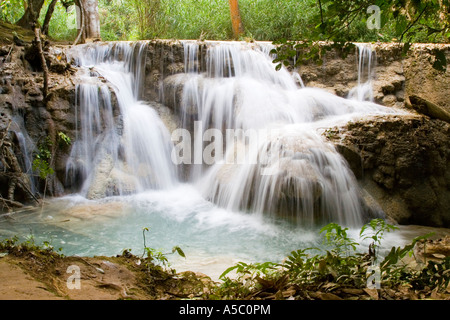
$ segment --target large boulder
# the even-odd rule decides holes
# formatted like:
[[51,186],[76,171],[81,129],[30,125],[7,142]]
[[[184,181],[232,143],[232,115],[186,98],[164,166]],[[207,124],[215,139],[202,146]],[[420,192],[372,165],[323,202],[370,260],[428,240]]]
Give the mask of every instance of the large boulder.
[[439,227],[450,227],[450,125],[444,121],[431,119],[427,117],[418,115],[391,115],[387,116],[376,116],[351,123],[343,127],[336,128],[333,135],[328,135],[329,139],[339,146],[338,149],[350,164],[358,177],[362,186],[380,205],[387,215],[400,224],[415,224]]

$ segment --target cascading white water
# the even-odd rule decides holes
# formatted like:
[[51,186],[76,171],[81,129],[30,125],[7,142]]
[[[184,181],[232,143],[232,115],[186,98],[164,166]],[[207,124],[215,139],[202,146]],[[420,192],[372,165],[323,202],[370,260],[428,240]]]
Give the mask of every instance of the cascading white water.
[[[344,99],[315,88],[298,87],[298,76],[283,69],[276,71],[269,53],[273,45],[264,43],[255,44],[212,42],[208,44],[204,67],[200,60],[201,50],[197,41],[183,41],[186,77],[180,77],[182,89],[181,105],[176,106],[181,119],[181,127],[194,133],[193,148],[194,163],[188,163],[190,175],[188,182],[196,185],[206,199],[231,211],[241,211],[287,217],[303,225],[311,225],[333,221],[346,225],[360,225],[365,217],[365,210],[354,176],[334,147],[321,136],[321,128],[327,128],[358,114],[393,111],[360,99]],[[154,109],[138,99],[143,77],[146,44],[142,42],[130,43],[125,42],[106,45],[82,46],[72,53],[76,63],[86,70],[85,78],[77,88],[78,107],[81,126],[68,163],[68,173],[77,173],[83,182],[82,193],[89,198],[100,198],[111,195],[135,193],[154,188],[170,188],[178,182],[169,133]],[[359,80],[364,78],[365,61],[368,56],[370,74],[372,56],[365,47],[360,47]],[[115,115],[111,102],[111,87],[119,106],[119,115]],[[209,159],[205,159],[205,150],[210,152]],[[106,79],[106,83],[99,81],[99,77]],[[366,84],[371,85],[370,75]]]
[[[18,222],[4,229],[0,223],[0,236],[10,237],[15,230],[26,236],[31,228],[36,240],[51,241],[53,246],[63,248],[66,255],[115,255],[125,248],[132,248],[133,253],[142,254],[142,227],[150,227],[147,244],[166,253],[177,244],[187,254],[187,260],[170,257],[177,271],[187,270],[203,272],[216,278],[232,264],[238,262],[280,261],[294,249],[321,246],[317,224],[332,222],[359,227],[364,217],[363,206],[356,181],[344,160],[322,134],[326,129],[360,116],[394,111],[361,99],[343,99],[319,89],[304,87],[298,74],[291,74],[285,70],[275,71],[268,44],[206,42],[207,54],[200,64],[200,47],[196,41],[184,41],[186,75],[173,75],[182,87],[181,104],[173,107],[180,115],[180,129],[198,129],[194,140],[194,153],[201,161],[187,166],[191,174],[185,183],[179,183],[176,167],[171,159],[174,143],[155,110],[139,99],[144,73],[145,42],[78,45],[72,52],[72,57],[80,67],[76,97],[77,136],[73,141],[72,152],[67,164],[68,177],[81,184],[77,189],[81,194],[53,200],[42,210],[15,216]],[[223,150],[208,148],[221,138],[224,143]],[[215,161],[206,163],[205,154]],[[352,233],[357,234],[360,228],[350,228]],[[226,139],[227,129],[231,130],[230,139]],[[274,222],[272,217],[287,217]],[[290,224],[291,219],[301,225]]]
[[370,45],[369,44],[357,44],[358,73],[358,83],[356,87],[351,89],[348,96],[350,99],[354,99],[358,101],[374,101],[373,88],[373,81],[375,77],[376,57],[376,53]]
[[[344,161],[331,144],[327,143],[320,133],[320,128],[327,128],[351,117],[368,113],[393,112],[383,107],[358,99],[344,99],[315,88],[299,88],[296,77],[285,70],[275,71],[271,58],[267,53],[271,50],[262,44],[222,43],[210,43],[206,55],[206,70],[200,70],[199,51],[197,42],[185,41],[185,67],[190,76],[187,80],[179,77],[183,90],[181,105],[176,108],[180,110],[184,128],[191,128],[192,124],[185,119],[196,120],[197,127],[194,144],[194,159],[202,159],[206,147],[213,149],[213,166],[196,161],[189,180],[197,185],[205,197],[220,206],[233,211],[246,211],[276,215],[289,216],[303,225],[311,225],[333,221],[346,225],[360,225],[364,218],[364,209],[355,179]],[[220,131],[224,138],[227,130],[242,130],[231,142],[214,134],[214,144],[209,133],[211,129]],[[244,154],[243,161],[238,162],[236,157],[239,152]],[[218,140],[225,146],[223,150],[216,144]]]
[[[80,128],[67,165],[68,175],[83,182],[82,194],[90,198],[100,198],[112,195],[119,195],[139,192],[153,188],[167,188],[176,183],[176,168],[170,160],[171,144],[169,132],[154,109],[139,99],[142,82],[146,43],[125,43],[96,46],[80,46],[71,54],[77,64],[86,72],[77,88],[77,110],[79,110]],[[112,89],[119,108],[117,115],[112,105]],[[101,82],[102,77],[107,83]]]

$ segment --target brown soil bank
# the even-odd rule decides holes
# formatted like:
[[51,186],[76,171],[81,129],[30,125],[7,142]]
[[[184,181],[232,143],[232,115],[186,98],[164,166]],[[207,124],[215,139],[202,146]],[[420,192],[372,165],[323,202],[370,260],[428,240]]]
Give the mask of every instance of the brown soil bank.
[[188,272],[173,274],[153,265],[148,267],[145,261],[134,256],[100,257],[62,257],[56,254],[39,251],[29,251],[11,253],[0,259],[0,300],[158,300],[191,299],[200,297],[209,292],[213,282],[205,275]]

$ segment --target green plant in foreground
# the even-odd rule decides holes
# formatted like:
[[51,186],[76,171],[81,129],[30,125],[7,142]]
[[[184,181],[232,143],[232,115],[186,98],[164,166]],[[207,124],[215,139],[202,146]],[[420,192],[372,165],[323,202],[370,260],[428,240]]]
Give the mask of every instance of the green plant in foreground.
[[349,237],[347,233],[348,228],[343,228],[339,225],[335,223],[330,223],[324,227],[320,230],[320,234],[325,233],[324,238],[324,244],[328,246],[334,246],[333,250],[338,256],[343,253],[347,255],[354,251],[359,244]]
[[19,236],[14,236],[0,241],[0,250],[4,250],[9,252],[14,253],[35,252],[45,254],[53,253],[58,255],[60,257],[65,257],[62,253],[62,248],[55,249],[51,242],[47,240],[40,245],[36,243],[34,236],[31,232],[23,242],[19,242]]
[[[382,286],[389,287],[395,287],[407,284],[416,289],[428,288],[441,290],[446,288],[450,281],[450,258],[448,257],[441,262],[429,262],[425,267],[418,271],[409,267],[403,260],[408,254],[412,256],[414,247],[418,242],[428,238],[431,234],[424,235],[413,239],[412,243],[402,247],[393,247],[389,253],[385,256],[382,262],[378,262],[377,252],[385,234],[397,228],[380,219],[375,219],[362,227],[360,234],[362,240],[371,239],[373,243],[369,244],[369,252],[365,253],[356,252],[356,248],[360,245],[348,236],[347,229],[333,223],[322,228],[320,232],[323,236],[328,249],[309,248],[292,251],[282,263],[269,262],[248,264],[240,262],[224,271],[220,278],[223,282],[216,294],[232,298],[247,298],[259,294],[264,291],[276,292],[285,286],[294,286],[301,291],[302,289],[322,290],[339,287],[366,288],[368,281],[368,272],[375,263],[380,269]],[[231,279],[228,275],[232,271],[236,271],[236,277]]]
[[378,258],[378,249],[381,245],[381,241],[385,232],[390,232],[399,228],[389,224],[388,224],[382,219],[374,219],[362,227],[359,235],[362,240],[372,239],[372,243],[369,246],[369,255],[374,258],[375,262]]
[[155,263],[167,267],[169,266],[167,255],[170,254],[178,253],[181,257],[186,258],[185,254],[182,249],[178,246],[173,247],[171,253],[163,253],[153,248],[147,247],[145,233],[149,232],[149,228],[145,227],[144,227],[142,232],[143,236],[144,247],[144,251],[141,257],[147,261],[147,265],[148,267],[150,263],[155,264]]

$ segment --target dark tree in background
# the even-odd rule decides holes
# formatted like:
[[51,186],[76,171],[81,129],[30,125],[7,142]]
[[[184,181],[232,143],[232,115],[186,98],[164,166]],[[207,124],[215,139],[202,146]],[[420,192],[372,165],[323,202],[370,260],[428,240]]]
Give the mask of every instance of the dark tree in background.
[[42,8],[44,4],[44,0],[26,0],[28,1],[24,2],[25,6],[25,12],[23,16],[17,21],[16,25],[29,29],[33,29],[35,24],[39,17]]

